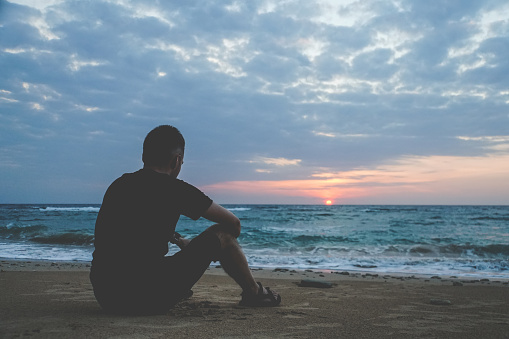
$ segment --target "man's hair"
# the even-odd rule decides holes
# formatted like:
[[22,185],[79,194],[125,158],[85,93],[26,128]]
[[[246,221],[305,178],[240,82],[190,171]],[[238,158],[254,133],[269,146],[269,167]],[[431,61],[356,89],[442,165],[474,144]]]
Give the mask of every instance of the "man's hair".
[[143,152],[142,159],[146,167],[147,166],[165,166],[171,161],[173,154],[179,151],[184,152],[185,145],[185,141],[182,135],[178,129],[170,125],[162,125],[155,128],[148,133],[143,144]]

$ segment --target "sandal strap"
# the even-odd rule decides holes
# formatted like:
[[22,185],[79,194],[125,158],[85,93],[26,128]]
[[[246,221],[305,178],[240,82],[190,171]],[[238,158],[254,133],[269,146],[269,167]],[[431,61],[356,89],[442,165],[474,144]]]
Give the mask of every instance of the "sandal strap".
[[265,287],[265,288],[268,293],[263,295],[267,295],[274,301],[278,300],[277,299],[275,295],[275,292],[270,290],[270,287]]

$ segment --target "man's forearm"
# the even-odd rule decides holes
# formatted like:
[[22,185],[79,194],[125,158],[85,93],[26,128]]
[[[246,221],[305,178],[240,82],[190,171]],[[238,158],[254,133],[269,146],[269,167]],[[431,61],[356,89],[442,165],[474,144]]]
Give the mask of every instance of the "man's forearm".
[[218,223],[224,227],[224,231],[233,235],[236,239],[240,234],[241,228],[240,221],[232,212],[219,205],[215,203],[212,203],[208,210],[204,213],[203,217],[211,221]]

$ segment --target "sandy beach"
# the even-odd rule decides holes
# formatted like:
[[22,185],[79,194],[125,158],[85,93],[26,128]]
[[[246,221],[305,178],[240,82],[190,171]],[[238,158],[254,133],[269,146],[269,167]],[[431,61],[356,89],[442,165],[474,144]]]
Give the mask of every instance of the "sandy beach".
[[240,290],[220,268],[211,267],[194,288],[194,296],[178,305],[165,316],[117,316],[104,314],[95,300],[88,276],[89,264],[83,263],[2,260],[0,264],[0,338],[32,337],[51,338],[108,338],[112,337],[155,338],[169,337],[216,338],[416,338],[509,338],[509,282],[500,279],[480,280],[458,277],[384,275],[356,272],[299,271],[282,269],[253,269],[256,279],[281,293],[283,300],[281,306],[274,308],[247,308],[238,306]]

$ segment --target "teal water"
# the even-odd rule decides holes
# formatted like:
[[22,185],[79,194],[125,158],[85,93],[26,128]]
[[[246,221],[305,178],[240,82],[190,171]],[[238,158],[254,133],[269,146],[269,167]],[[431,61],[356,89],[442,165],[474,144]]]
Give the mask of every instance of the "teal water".
[[[243,230],[239,239],[251,266],[273,268],[356,270],[393,273],[424,274],[446,274],[466,276],[509,278],[509,206],[357,206],[273,205],[225,205],[241,219]],[[90,261],[93,249],[93,235],[95,219],[100,205],[0,205],[0,257],[12,259],[30,259]],[[191,237],[197,235],[211,223],[202,219],[196,222],[182,216],[177,227],[178,231],[185,236]],[[170,253],[175,252],[178,248],[171,246]]]

